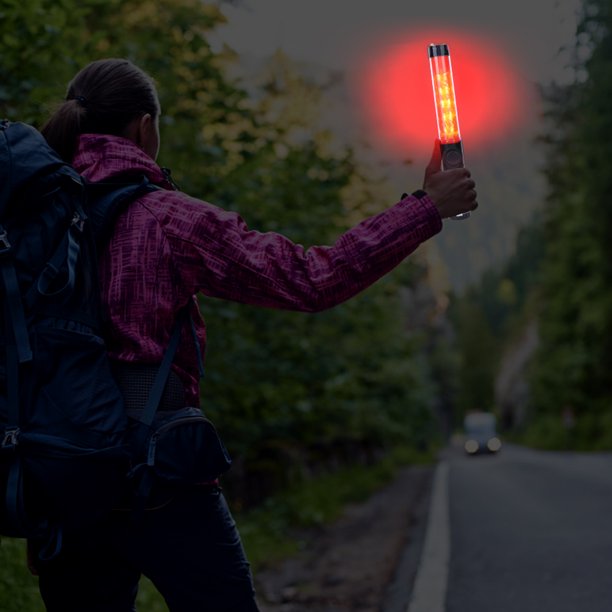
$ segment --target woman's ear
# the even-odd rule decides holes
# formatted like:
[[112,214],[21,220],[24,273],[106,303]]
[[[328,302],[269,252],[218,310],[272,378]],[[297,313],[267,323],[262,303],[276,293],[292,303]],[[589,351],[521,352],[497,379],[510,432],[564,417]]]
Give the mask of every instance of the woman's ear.
[[148,155],[155,160],[159,151],[159,130],[157,118],[153,118],[151,114],[147,113],[133,120],[128,126],[125,132],[125,137],[133,142]]

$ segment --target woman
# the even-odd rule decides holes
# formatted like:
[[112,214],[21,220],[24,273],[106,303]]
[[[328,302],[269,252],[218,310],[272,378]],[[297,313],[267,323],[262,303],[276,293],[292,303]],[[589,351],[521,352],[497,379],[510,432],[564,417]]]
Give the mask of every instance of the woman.
[[[466,168],[441,172],[438,142],[426,172],[423,188],[342,235],[333,246],[304,249],[279,234],[250,231],[239,216],[175,190],[155,161],[159,150],[159,103],[153,80],[127,60],[107,59],[88,64],[70,83],[66,99],[41,130],[52,147],[90,181],[108,181],[143,174],[162,189],[143,195],[119,216],[110,242],[100,261],[102,299],[110,321],[109,354],[115,364],[134,365],[159,363],[167,345],[175,317],[184,306],[190,303],[200,345],[205,346],[205,330],[195,297],[196,293],[262,306],[313,312],[329,308],[359,293],[398,264],[420,244],[441,230],[443,219],[477,208],[475,186]],[[114,513],[92,533],[66,542],[58,559],[38,564],[41,593],[49,611],[133,611],[139,575],[148,575],[174,612],[204,610],[213,612],[257,610],[249,568],[233,521],[217,485],[177,491],[169,503],[144,513],[137,523],[131,522],[129,513]],[[190,334],[185,332],[173,364],[174,382],[187,405],[199,405],[197,351]]]

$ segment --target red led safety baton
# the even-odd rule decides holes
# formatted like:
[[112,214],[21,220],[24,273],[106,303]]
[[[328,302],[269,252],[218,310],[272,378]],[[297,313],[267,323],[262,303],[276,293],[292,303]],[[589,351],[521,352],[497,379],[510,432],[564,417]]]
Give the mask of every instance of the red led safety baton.
[[[437,123],[442,159],[442,166],[444,170],[464,167],[463,147],[460,133],[450,54],[448,44],[429,44],[428,51]],[[471,214],[467,212],[451,217],[455,219],[467,219]]]

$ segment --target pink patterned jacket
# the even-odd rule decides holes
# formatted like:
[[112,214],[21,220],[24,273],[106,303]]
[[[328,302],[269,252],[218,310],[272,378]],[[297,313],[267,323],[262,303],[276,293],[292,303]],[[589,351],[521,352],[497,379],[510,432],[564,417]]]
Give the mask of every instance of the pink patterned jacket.
[[[240,216],[172,189],[158,165],[129,140],[109,135],[86,134],[81,136],[73,164],[78,171],[91,181],[115,179],[126,174],[145,174],[154,183],[164,188],[146,195],[130,205],[120,216],[108,249],[100,259],[102,297],[110,319],[109,351],[112,358],[130,362],[158,363],[166,348],[177,310],[191,301],[199,340],[203,350],[207,332],[195,298],[196,293],[259,306],[313,312],[333,307],[365,289],[397,265],[423,242],[441,230],[442,222],[436,207],[428,197],[417,198],[409,196],[383,212],[364,221],[340,236],[334,245],[304,248],[280,234],[250,230]],[[185,329],[175,360],[174,368],[185,384],[188,402],[198,405],[198,372],[195,346],[189,332]]]

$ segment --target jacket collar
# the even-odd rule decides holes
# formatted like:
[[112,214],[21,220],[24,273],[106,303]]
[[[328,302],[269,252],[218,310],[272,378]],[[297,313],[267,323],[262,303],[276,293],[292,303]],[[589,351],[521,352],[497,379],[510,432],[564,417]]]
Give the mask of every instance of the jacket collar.
[[76,153],[72,164],[77,171],[89,181],[94,182],[115,180],[124,175],[145,175],[153,183],[168,188],[172,188],[160,167],[132,141],[122,137],[103,134],[80,134]]

